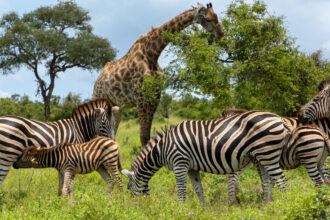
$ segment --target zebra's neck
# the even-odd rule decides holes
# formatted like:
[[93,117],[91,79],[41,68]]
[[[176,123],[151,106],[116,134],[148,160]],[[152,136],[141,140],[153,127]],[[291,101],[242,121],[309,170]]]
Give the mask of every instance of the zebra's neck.
[[69,146],[61,145],[60,146],[56,146],[51,148],[52,149],[45,149],[45,151],[41,153],[34,154],[32,157],[34,159],[33,166],[35,168],[51,168],[49,167],[56,168],[61,168],[66,161],[65,160],[66,157],[63,157],[63,155],[69,155],[67,154],[71,152],[65,152],[66,150]]
[[[315,124],[316,125],[330,138],[330,119],[328,118],[323,118],[311,122],[311,124]],[[283,117],[283,118],[288,124],[294,128],[295,128],[303,124],[296,118],[287,117]]]
[[141,180],[142,182],[147,183],[154,174],[163,166],[162,159],[162,153],[160,149],[161,149],[164,142],[162,141],[164,141],[162,137],[158,135],[149,141],[149,143],[145,146],[143,148],[135,160],[132,164],[131,170],[135,172],[137,176],[137,178]]

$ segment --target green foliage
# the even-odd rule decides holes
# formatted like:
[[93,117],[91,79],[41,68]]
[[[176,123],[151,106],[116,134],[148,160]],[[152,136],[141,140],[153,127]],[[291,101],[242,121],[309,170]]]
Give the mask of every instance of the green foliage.
[[142,93],[144,98],[145,98],[145,101],[148,102],[152,103],[153,102],[160,97],[160,91],[162,91],[164,87],[165,80],[163,76],[162,75],[154,74],[155,75],[147,76],[149,75],[145,76],[144,77],[142,85],[141,83],[138,92]]
[[7,115],[11,115],[20,116],[28,118],[32,118],[38,120],[44,120],[43,109],[43,104],[39,102],[32,102],[29,98],[29,97],[25,95],[21,97],[18,95],[14,95],[10,98],[0,98],[0,116]]
[[[108,40],[97,36],[92,33],[92,27],[87,23],[91,20],[87,12],[72,1],[61,1],[53,7],[41,7],[20,17],[14,12],[5,14],[0,21],[0,28],[1,32],[0,39],[0,73],[5,74],[12,73],[23,65],[32,71],[38,83],[38,89],[37,93],[42,95],[45,106],[45,116],[48,120],[50,116],[49,104],[55,85],[55,79],[59,72],[63,72],[70,68],[77,67],[89,70],[93,70],[102,68],[106,62],[114,59],[116,52],[111,46]],[[40,74],[39,69],[43,64],[46,68],[46,73]],[[40,76],[45,75],[50,78],[47,81]]]
[[210,34],[197,27],[193,27],[182,32],[174,34],[165,34],[166,39],[172,43],[169,52],[174,53],[175,58],[164,71],[170,80],[169,85],[172,88],[195,93],[199,95],[206,96],[212,105],[216,105],[220,110],[228,107],[266,110],[285,115],[290,116],[311,98],[319,81],[330,77],[330,63],[322,59],[321,52],[317,51],[309,56],[299,51],[293,38],[288,35],[283,23],[283,18],[270,14],[267,10],[266,4],[261,1],[254,1],[251,5],[242,0],[236,0],[230,4],[221,19],[225,36],[215,44],[210,44]]
[[177,116],[189,119],[198,120],[202,120],[218,118],[221,114],[221,110],[219,109],[217,104],[212,100],[202,99],[200,99],[189,94],[185,94],[178,100],[174,100],[172,101],[171,110],[172,114],[176,115]]
[[[28,96],[13,95],[11,98],[0,98],[0,116],[10,115],[21,116],[27,118],[44,121],[45,119],[43,112],[43,103],[36,101],[31,101]],[[70,92],[67,96],[62,99],[58,96],[52,97],[51,102],[51,107],[52,113],[49,120],[53,121],[71,117],[70,116],[73,108],[81,104],[81,99],[79,95],[75,95]]]
[[61,102],[60,97],[56,96],[52,97],[51,105],[52,113],[50,119],[52,121],[59,120],[65,118],[69,118],[71,115],[73,108],[81,104],[81,99],[79,95],[74,95],[71,93],[69,93]]

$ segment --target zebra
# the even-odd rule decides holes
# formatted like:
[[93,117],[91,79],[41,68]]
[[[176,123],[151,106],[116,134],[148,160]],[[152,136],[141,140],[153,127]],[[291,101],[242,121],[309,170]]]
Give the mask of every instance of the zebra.
[[[283,146],[283,150],[281,155],[280,164],[281,169],[287,170],[296,168],[301,165],[305,167],[309,175],[315,184],[316,187],[320,187],[323,183],[330,184],[330,173],[326,167],[326,157],[330,155],[329,138],[324,130],[329,130],[329,127],[323,126],[330,123],[324,123],[326,120],[318,120],[313,122],[315,124],[303,125],[295,118],[289,118],[283,117],[284,122],[290,125],[292,130],[290,135],[287,136]],[[237,181],[241,171],[230,174],[227,174],[228,186],[228,199],[230,206],[234,203],[236,199],[239,203],[239,198],[235,196],[240,192]],[[222,117],[226,117],[248,111],[243,109],[238,110],[227,109],[222,112]],[[260,172],[258,165],[257,167],[258,172]]]
[[114,185],[111,178],[114,178],[119,187],[119,190],[122,191],[122,183],[117,171],[117,165],[120,173],[122,169],[120,159],[119,146],[113,139],[103,136],[99,136],[87,142],[79,144],[74,144],[64,143],[52,147],[46,148],[31,146],[29,148],[23,155],[21,160],[16,163],[22,168],[47,168],[52,167],[57,169],[59,174],[59,181],[58,196],[64,195],[72,198],[73,183],[76,174],[84,174],[92,172],[96,170],[108,184],[109,188],[108,192],[111,193],[113,189]]
[[306,123],[319,119],[326,118],[330,118],[330,79],[326,79],[326,80],[321,81],[318,86],[318,93],[306,104],[298,111],[298,118],[301,122]]
[[[199,171],[217,174],[223,174],[232,173],[243,169],[248,166],[251,162],[258,163],[264,174],[269,174],[271,180],[276,180],[280,189],[286,188],[286,179],[279,166],[279,158],[281,154],[283,142],[286,132],[282,119],[275,114],[266,112],[255,111],[251,111],[225,119],[220,119],[204,121],[185,121],[168,130],[159,131],[154,138],[144,147],[133,162],[130,171],[123,169],[122,174],[130,179],[128,186],[133,195],[144,194],[149,194],[150,192],[148,185],[150,178],[163,166],[173,171],[177,185],[177,190],[180,202],[184,202],[186,193],[186,176],[188,175],[201,204],[205,203]],[[270,178],[263,178],[264,197],[264,201],[268,202],[271,198]]]
[[92,139],[96,135],[102,135],[114,138],[114,120],[112,116],[118,109],[118,107],[112,107],[111,103],[105,99],[101,99],[88,102],[73,109],[71,117],[67,119],[60,120],[53,122],[43,122],[16,116],[4,116],[0,117],[0,188],[9,171],[11,166],[14,164],[14,168],[18,168],[15,163],[28,148],[28,147],[33,145],[39,147],[48,147],[56,145],[63,142],[82,143]]

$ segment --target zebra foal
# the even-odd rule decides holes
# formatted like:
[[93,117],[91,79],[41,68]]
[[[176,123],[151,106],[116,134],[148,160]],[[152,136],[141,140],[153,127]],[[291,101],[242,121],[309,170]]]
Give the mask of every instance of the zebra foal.
[[113,107],[107,99],[100,99],[88,102],[73,109],[72,114],[70,118],[51,122],[43,122],[16,116],[0,116],[0,188],[12,165],[16,168],[20,168],[15,163],[20,158],[23,153],[30,146],[45,147],[45,148],[65,142],[76,143],[82,143],[90,140],[97,135],[101,135],[114,138],[114,117],[112,116],[118,109],[118,107]]
[[279,188],[285,188],[286,179],[279,166],[279,158],[281,154],[283,142],[286,132],[281,118],[275,114],[257,111],[252,111],[224,119],[204,121],[185,121],[168,130],[159,133],[145,146],[131,165],[131,170],[122,170],[122,174],[130,178],[128,185],[133,194],[149,194],[149,190],[148,183],[151,177],[163,166],[173,171],[176,180],[179,199],[180,202],[184,202],[186,194],[186,176],[188,175],[191,181],[195,191],[201,203],[205,203],[199,171],[217,174],[223,174],[232,173],[243,169],[248,166],[251,162],[259,164],[263,175],[268,174],[272,180],[263,177],[264,199],[267,203],[271,198],[271,180],[275,181],[278,180]]
[[92,172],[96,170],[108,184],[109,188],[109,193],[111,193],[114,185],[112,180],[113,178],[118,185],[121,192],[122,190],[122,183],[117,171],[117,166],[120,172],[122,169],[120,159],[119,145],[112,139],[107,137],[100,136],[81,144],[72,144],[64,143],[48,148],[44,148],[31,146],[23,156],[21,160],[16,163],[21,168],[48,168],[52,167],[57,169],[59,174],[59,185],[58,194],[70,197],[72,197],[73,183],[76,174],[84,174]]

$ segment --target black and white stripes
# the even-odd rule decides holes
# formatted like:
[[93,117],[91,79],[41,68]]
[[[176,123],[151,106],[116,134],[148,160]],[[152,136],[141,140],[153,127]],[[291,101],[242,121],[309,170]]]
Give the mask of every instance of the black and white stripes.
[[57,169],[59,174],[59,195],[72,196],[73,182],[76,174],[85,174],[96,170],[109,185],[109,193],[113,188],[112,178],[118,183],[120,190],[122,190],[122,183],[117,171],[117,166],[120,171],[122,170],[120,161],[119,146],[113,139],[106,137],[100,136],[81,144],[69,144],[65,143],[54,147],[46,148],[31,146],[23,156],[21,160],[17,162],[17,165],[22,168],[45,168],[52,167]]
[[56,145],[63,142],[80,143],[91,140],[96,135],[102,135],[112,137],[114,138],[114,133],[112,117],[112,111],[117,109],[111,107],[110,101],[103,99],[88,102],[74,109],[70,118],[52,122],[43,122],[24,118],[16,116],[4,116],[0,117],[0,187],[14,162],[17,161],[22,154],[28,147],[33,145],[39,147],[48,147]]
[[299,120],[305,123],[306,122],[310,122],[314,120],[325,118],[330,118],[330,79],[326,79],[328,80],[324,80],[318,85],[318,89],[320,91],[305,105],[299,110],[298,115]]
[[251,162],[257,163],[268,177],[265,176],[263,184],[265,192],[264,200],[269,201],[271,197],[271,180],[278,181],[280,188],[284,188],[286,180],[280,168],[279,163],[284,138],[286,134],[282,119],[278,116],[271,113],[256,111],[253,111],[223,119],[206,121],[187,121],[183,122],[169,130],[159,134],[143,148],[131,166],[131,171],[123,170],[122,173],[130,178],[129,186],[134,194],[149,193],[148,182],[158,169],[164,166],[173,171],[176,179],[179,198],[181,202],[185,201],[186,187],[186,176],[188,174],[201,203],[204,202],[203,192],[198,171],[220,174],[230,173],[241,170],[248,166]]

